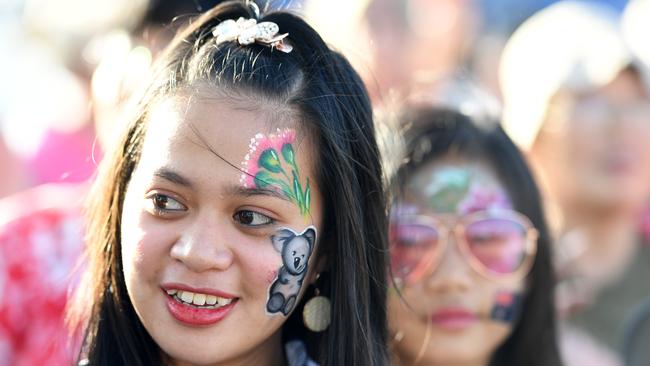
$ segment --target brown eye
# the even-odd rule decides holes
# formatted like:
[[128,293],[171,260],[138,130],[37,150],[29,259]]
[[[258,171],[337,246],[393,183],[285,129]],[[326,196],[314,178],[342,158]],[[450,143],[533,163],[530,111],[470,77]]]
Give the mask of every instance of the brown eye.
[[186,211],[187,207],[175,199],[169,196],[164,194],[157,193],[147,197],[149,204],[149,210],[155,214],[161,214],[181,212]]
[[267,225],[273,223],[273,219],[272,219],[267,216],[257,212],[248,210],[237,211],[233,216],[234,220],[240,224],[246,226],[252,226],[250,227],[258,226],[262,226]]

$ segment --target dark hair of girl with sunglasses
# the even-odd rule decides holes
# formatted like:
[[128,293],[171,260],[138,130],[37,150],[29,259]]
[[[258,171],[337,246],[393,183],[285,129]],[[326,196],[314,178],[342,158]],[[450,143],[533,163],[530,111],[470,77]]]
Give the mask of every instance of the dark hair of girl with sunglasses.
[[454,110],[420,107],[401,114],[400,121],[404,127],[405,157],[392,181],[395,194],[390,220],[391,268],[395,287],[389,298],[389,321],[392,338],[391,348],[394,365],[560,365],[556,342],[553,292],[554,280],[551,265],[549,238],[537,187],[522,155],[495,120],[485,118],[473,119]]

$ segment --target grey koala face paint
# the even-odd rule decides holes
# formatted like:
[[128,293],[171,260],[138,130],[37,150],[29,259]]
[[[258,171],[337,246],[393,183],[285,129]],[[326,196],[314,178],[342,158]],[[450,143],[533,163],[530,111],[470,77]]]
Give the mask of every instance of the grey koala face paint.
[[279,229],[275,235],[271,236],[271,241],[274,247],[281,255],[283,264],[269,290],[269,296],[266,307],[269,314],[281,313],[288,316],[295,306],[299,294],[305,277],[308,272],[308,263],[316,241],[316,230],[314,226],[310,226],[299,234],[288,228]]

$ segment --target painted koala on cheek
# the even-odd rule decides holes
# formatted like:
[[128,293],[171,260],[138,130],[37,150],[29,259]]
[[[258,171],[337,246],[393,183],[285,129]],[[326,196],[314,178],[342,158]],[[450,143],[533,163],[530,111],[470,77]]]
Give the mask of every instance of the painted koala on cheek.
[[271,240],[274,247],[282,255],[283,265],[279,270],[277,277],[269,289],[269,298],[267,302],[267,311],[272,314],[282,312],[285,316],[291,312],[297,301],[297,297],[302,286],[303,280],[308,271],[308,262],[312,252],[316,237],[316,232],[314,227],[310,226],[300,234],[295,233],[290,229],[284,228],[279,230],[276,235],[271,236]]

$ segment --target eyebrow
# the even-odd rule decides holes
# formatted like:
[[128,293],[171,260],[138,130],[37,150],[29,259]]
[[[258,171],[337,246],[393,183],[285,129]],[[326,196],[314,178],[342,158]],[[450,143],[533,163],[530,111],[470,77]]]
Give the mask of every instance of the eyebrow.
[[188,179],[177,173],[167,168],[162,168],[154,171],[154,176],[164,179],[175,184],[190,188],[192,187],[192,183]]
[[256,196],[260,196],[260,195],[273,197],[281,199],[285,201],[291,202],[289,198],[277,190],[266,188],[251,187],[235,186],[231,186],[226,189],[226,192],[229,194],[246,197]]
[[[224,192],[228,195],[233,195],[245,197],[258,196],[266,196],[278,198],[291,203],[291,200],[279,191],[274,189],[253,187],[247,187],[232,185],[225,188]],[[154,176],[164,179],[175,184],[183,186],[191,189],[193,186],[192,182],[178,173],[175,172],[167,168],[160,168],[154,172]]]

